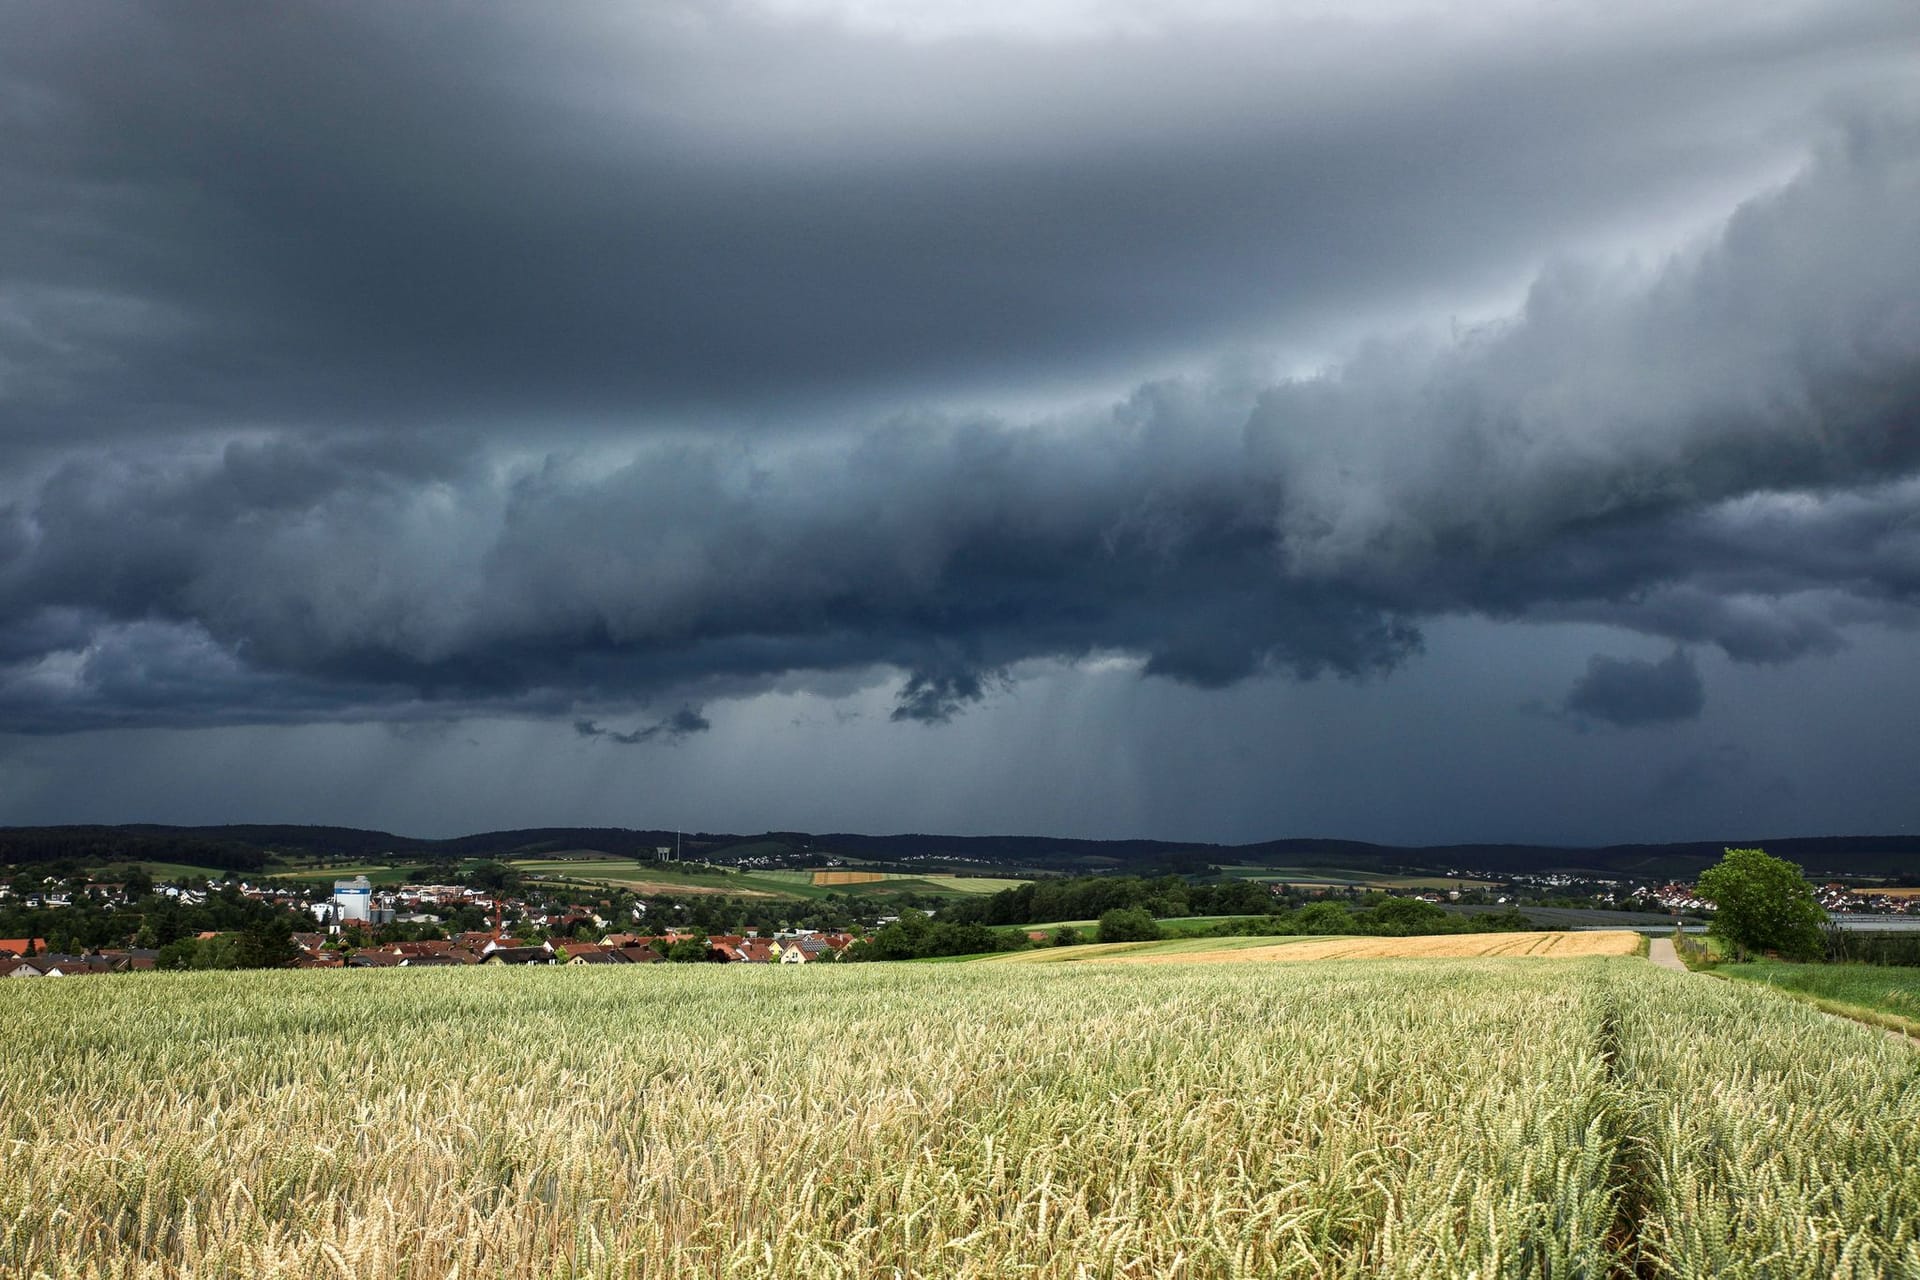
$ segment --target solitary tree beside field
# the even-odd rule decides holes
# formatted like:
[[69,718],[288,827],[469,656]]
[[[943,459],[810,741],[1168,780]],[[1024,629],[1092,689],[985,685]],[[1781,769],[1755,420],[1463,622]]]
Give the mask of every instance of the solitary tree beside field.
[[1776,951],[1789,958],[1809,959],[1822,952],[1822,928],[1827,915],[1814,898],[1814,891],[1797,864],[1771,856],[1759,849],[1727,849],[1722,861],[1702,874],[1698,887],[1700,896],[1714,903],[1717,908],[1709,931],[1743,951]]
[[1116,908],[1103,913],[1098,922],[1097,937],[1098,942],[1152,941],[1162,937],[1162,931],[1157,921],[1145,910],[1136,908]]

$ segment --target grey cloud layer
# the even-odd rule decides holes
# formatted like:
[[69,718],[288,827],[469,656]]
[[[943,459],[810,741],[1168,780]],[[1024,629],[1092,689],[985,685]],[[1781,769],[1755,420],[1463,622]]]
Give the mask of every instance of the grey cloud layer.
[[[1269,386],[1150,384],[1106,415],[1034,424],[910,417],[853,433],[582,446],[537,454],[454,435],[253,431],[241,438],[84,448],[23,482],[0,518],[0,709],[15,728],[419,713],[422,707],[586,708],[750,690],[774,680],[893,667],[909,673],[898,715],[936,721],[983,695],[1012,663],[1120,651],[1143,657],[1147,673],[1214,687],[1264,672],[1363,676],[1388,670],[1419,649],[1419,620],[1448,613],[1603,620],[1763,662],[1834,647],[1848,622],[1912,620],[1920,554],[1920,149],[1910,123],[1862,121],[1787,188],[1743,207],[1713,246],[1636,279],[1559,267],[1541,276],[1521,314],[1454,344],[1380,343],[1323,377]],[[1645,671],[1606,667],[1573,697],[1644,719]]]
[[1028,46],[983,40],[899,45],[817,24],[769,24],[744,5],[469,7],[423,3],[16,7],[0,29],[0,370],[6,379],[3,448],[36,458],[78,440],[256,426],[623,429],[672,411],[785,413],[793,404],[1096,375],[1248,340],[1316,341],[1324,327],[1409,295],[1507,283],[1560,242],[1794,152],[1812,103],[1900,74],[1895,51],[1920,33],[1911,5],[1863,0],[1769,8],[1707,3],[1688,20],[1622,5],[1594,15],[1575,41],[1549,21],[1376,31],[1362,18],[1177,29],[1168,39]]

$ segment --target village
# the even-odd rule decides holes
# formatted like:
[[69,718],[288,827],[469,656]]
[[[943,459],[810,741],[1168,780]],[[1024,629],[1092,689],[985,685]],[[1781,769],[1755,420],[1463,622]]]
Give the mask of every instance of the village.
[[[117,880],[20,875],[0,883],[0,922],[23,936],[0,937],[0,978],[67,977],[184,968],[388,969],[478,965],[579,965],[701,963],[798,965],[839,960],[899,917],[816,907],[803,916],[791,903],[777,911],[733,897],[643,897],[609,885],[561,884],[508,877],[466,876],[478,882],[377,885],[362,874],[332,881],[229,878],[158,883],[134,868]],[[1689,882],[1637,883],[1547,873],[1512,877],[1505,892],[1404,891],[1406,896],[1452,907],[1471,902],[1663,913],[1696,920],[1713,912]],[[1920,912],[1920,893],[1832,883],[1816,887],[1818,902],[1838,924],[1858,926],[1912,919]],[[1354,888],[1312,886],[1306,897],[1355,896]],[[1290,887],[1276,882],[1268,889],[1278,896]]]
[[[187,909],[204,908],[223,892],[272,913],[286,946],[267,960],[272,967],[315,969],[417,968],[460,965],[587,965],[683,962],[796,965],[841,959],[862,935],[849,929],[743,927],[737,932],[708,931],[676,923],[650,931],[639,927],[650,911],[688,914],[686,903],[644,900],[617,893],[586,903],[531,887],[519,894],[463,885],[413,884],[377,889],[363,875],[335,882],[331,894],[304,885],[240,882],[222,887],[103,882],[21,891],[17,885],[0,884],[0,904],[36,913],[125,909],[147,896]],[[39,936],[0,937],[0,978],[68,977],[207,966],[190,963],[194,948],[233,940],[241,932],[208,928],[160,946],[103,945],[64,949]],[[487,927],[459,928],[483,916]],[[711,908],[701,903],[692,914],[706,915]]]

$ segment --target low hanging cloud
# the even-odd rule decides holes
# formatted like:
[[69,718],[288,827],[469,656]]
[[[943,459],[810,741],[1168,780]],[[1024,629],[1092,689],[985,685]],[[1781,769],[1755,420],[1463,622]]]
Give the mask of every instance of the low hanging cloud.
[[1696,719],[1705,706],[1704,685],[1695,661],[1686,651],[1676,649],[1669,657],[1658,662],[1593,655],[1584,675],[1576,682],[1564,701],[1564,712],[1579,719],[1599,721],[1626,729]]
[[[1837,647],[1852,621],[1914,621],[1920,578],[1920,131],[1903,121],[1858,122],[1787,187],[1744,205],[1711,244],[1644,274],[1555,265],[1540,276],[1521,311],[1458,342],[1380,341],[1322,376],[1272,384],[1154,382],[1106,412],[1042,422],[915,416],[825,435],[527,448],[504,436],[254,430],[73,449],[16,477],[0,510],[0,716],[19,729],[534,710],[575,716],[890,670],[904,680],[895,718],[938,724],[979,700],[1018,662],[1130,653],[1150,676],[1216,688],[1257,676],[1376,678],[1420,652],[1422,619],[1457,614],[1609,623],[1758,662]],[[1702,694],[1691,657],[1650,664],[1596,658],[1567,710],[1619,725],[1665,723],[1698,713]],[[692,711],[628,732],[581,719],[582,737],[667,741],[705,726]]]
[[584,738],[601,738],[620,745],[636,745],[660,740],[674,745],[692,734],[704,732],[711,728],[710,721],[694,708],[684,707],[646,727],[630,731],[617,731],[603,728],[595,721],[584,719],[574,721],[574,728],[577,735]]

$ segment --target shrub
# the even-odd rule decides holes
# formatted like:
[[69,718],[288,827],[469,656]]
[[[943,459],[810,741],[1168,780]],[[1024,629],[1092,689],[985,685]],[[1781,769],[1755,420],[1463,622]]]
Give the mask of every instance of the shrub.
[[1105,913],[1099,918],[1097,940],[1102,943],[1158,940],[1162,935],[1161,927],[1145,910],[1138,908],[1116,908]]

